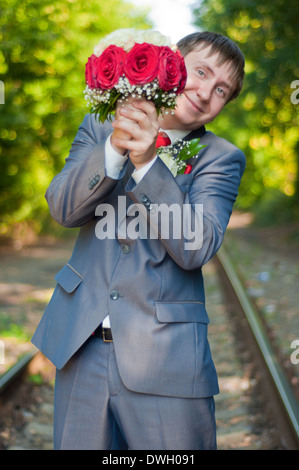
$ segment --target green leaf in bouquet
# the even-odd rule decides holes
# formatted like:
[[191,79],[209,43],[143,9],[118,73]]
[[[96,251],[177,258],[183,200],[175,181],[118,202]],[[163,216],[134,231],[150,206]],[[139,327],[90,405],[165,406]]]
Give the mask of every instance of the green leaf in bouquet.
[[190,141],[189,140],[189,145],[186,145],[180,152],[179,156],[180,160],[186,160],[193,157],[194,156],[203,148],[207,146],[199,143],[200,142],[200,138],[197,139],[194,139]]
[[122,95],[118,92],[114,92],[111,100],[107,103],[101,102],[98,106],[91,110],[91,112],[94,112],[98,118],[100,122],[104,123],[106,120],[111,122],[112,118],[112,114],[113,116],[115,112],[115,106],[116,102]]

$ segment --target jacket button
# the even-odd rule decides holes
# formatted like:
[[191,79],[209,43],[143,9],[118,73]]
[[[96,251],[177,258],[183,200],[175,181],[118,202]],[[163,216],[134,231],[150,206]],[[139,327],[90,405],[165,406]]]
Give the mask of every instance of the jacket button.
[[148,197],[146,195],[142,194],[141,197],[141,201],[144,203],[148,201]]
[[116,291],[112,291],[110,294],[110,298],[113,300],[117,300],[119,297],[119,293]]
[[122,253],[127,254],[129,253],[130,249],[129,245],[122,245],[121,249],[122,251]]

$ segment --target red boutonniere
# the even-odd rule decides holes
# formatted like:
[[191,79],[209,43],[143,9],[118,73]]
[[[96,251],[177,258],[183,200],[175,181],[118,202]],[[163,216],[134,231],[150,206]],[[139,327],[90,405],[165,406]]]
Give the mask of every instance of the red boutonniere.
[[172,173],[174,177],[180,174],[190,174],[192,170],[192,166],[185,161],[193,157],[197,158],[200,150],[206,146],[199,143],[201,139],[197,138],[190,141],[186,141],[179,139],[172,145],[157,148],[157,154],[162,160]]
[[192,165],[188,164],[187,163],[185,170],[184,169],[184,174],[190,174],[192,170]]

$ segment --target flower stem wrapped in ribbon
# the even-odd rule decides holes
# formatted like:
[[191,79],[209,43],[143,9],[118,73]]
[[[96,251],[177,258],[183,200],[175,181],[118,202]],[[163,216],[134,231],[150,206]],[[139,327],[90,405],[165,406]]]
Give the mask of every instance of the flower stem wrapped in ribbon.
[[85,98],[91,107],[91,112],[98,114],[100,121],[110,120],[115,111],[117,100],[124,100],[130,96],[134,98],[143,98],[153,101],[158,113],[162,112],[166,109],[174,109],[176,105],[176,99],[182,92],[186,84],[187,76],[184,60],[179,51],[172,49],[168,38],[155,31],[144,31],[131,29],[117,30],[105,38],[95,47],[94,53],[88,59],[85,70],[85,79],[86,83]]

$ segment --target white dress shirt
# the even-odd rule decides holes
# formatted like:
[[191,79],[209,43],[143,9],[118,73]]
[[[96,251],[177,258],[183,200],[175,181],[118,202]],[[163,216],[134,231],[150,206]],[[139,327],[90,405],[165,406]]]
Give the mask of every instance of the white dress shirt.
[[[111,143],[111,135],[106,139],[105,150],[105,163],[106,175],[116,180],[128,159],[128,155],[122,155],[115,151]],[[134,181],[138,184],[153,164],[158,156],[157,156],[149,162],[138,170],[135,169],[132,174]],[[170,139],[172,144],[178,139],[182,139],[191,131],[175,130],[168,130],[164,132],[166,132]],[[110,320],[108,314],[103,321],[102,325],[106,328],[110,328]]]

